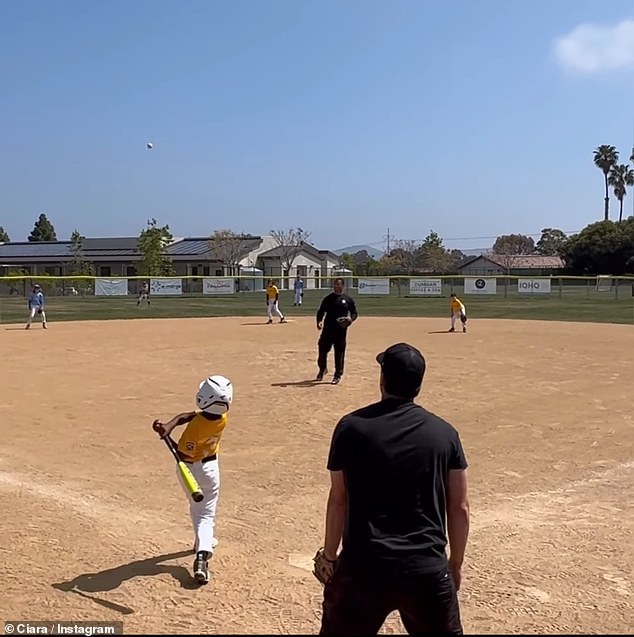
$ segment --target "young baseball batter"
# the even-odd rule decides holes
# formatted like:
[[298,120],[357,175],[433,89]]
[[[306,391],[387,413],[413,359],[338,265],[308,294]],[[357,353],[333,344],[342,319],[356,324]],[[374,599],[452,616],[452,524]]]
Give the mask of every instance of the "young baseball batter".
[[32,321],[36,314],[41,315],[42,326],[45,330],[47,328],[46,315],[44,309],[44,296],[40,284],[35,284],[28,298],[28,303],[29,315],[25,329],[30,329]]
[[266,294],[267,309],[268,319],[267,323],[270,324],[273,322],[273,314],[274,312],[280,317],[280,323],[285,323],[286,321],[284,316],[279,307],[279,290],[270,278],[267,283]]
[[466,312],[464,304],[458,298],[455,293],[451,293],[450,314],[451,328],[450,326],[449,332],[455,332],[455,324],[457,320],[461,320],[463,327],[463,332],[467,332],[466,323]]
[[176,446],[180,457],[189,466],[205,497],[199,502],[193,502],[177,470],[178,479],[188,496],[191,517],[195,535],[194,551],[196,555],[193,567],[194,578],[200,584],[206,584],[209,580],[208,562],[211,558],[217,542],[214,531],[216,510],[220,486],[220,474],[218,460],[220,440],[228,420],[228,411],[233,399],[233,389],[231,381],[222,376],[216,375],[209,377],[201,382],[196,396],[197,410],[179,414],[166,423],[155,420],[152,428],[163,438],[169,436],[174,428],[181,425],[187,425]]

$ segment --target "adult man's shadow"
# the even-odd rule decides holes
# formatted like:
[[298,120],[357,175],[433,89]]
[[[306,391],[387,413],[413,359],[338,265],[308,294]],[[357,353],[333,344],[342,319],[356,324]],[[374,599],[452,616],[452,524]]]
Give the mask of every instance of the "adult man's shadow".
[[319,381],[313,379],[309,380],[280,382],[276,383],[271,383],[271,387],[287,387],[291,386],[300,387],[311,387],[316,386],[322,384],[330,384],[323,381]]
[[191,554],[192,550],[187,550],[136,561],[99,572],[82,574],[69,581],[51,584],[53,588],[65,592],[71,592],[91,600],[104,607],[126,614],[134,614],[134,609],[87,594],[115,590],[125,581],[137,577],[153,576],[167,573],[179,582],[182,588],[192,590],[200,588],[186,568],[176,565],[164,565],[159,563],[167,560],[185,557]]

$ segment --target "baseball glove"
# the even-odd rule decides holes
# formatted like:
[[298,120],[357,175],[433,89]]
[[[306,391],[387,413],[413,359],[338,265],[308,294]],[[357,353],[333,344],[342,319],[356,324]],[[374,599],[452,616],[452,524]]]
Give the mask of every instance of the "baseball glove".
[[461,313],[460,319],[463,324],[466,324],[467,322],[467,317],[465,313]]
[[322,546],[317,552],[313,559],[314,565],[313,573],[322,585],[328,584],[332,578],[337,560],[329,560],[325,555],[324,550]]
[[337,318],[337,320],[338,324],[342,327],[347,327],[351,325],[352,321],[351,316],[347,315]]
[[42,308],[38,308],[37,313],[38,314],[42,314]]

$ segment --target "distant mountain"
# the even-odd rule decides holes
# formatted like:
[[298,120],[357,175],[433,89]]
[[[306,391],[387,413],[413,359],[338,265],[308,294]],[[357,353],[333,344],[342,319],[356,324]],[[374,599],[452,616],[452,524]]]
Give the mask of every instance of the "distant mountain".
[[331,251],[340,256],[343,253],[354,254],[359,251],[366,250],[371,257],[375,259],[380,259],[383,254],[383,251],[368,245],[354,245]]

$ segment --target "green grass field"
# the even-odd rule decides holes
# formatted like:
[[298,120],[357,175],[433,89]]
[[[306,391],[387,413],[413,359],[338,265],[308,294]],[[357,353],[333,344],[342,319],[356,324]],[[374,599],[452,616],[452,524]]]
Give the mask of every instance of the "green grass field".
[[[487,318],[580,321],[607,323],[634,324],[634,298],[629,287],[621,287],[617,300],[613,291],[599,293],[584,286],[564,286],[561,299],[556,289],[549,295],[524,296],[510,291],[505,299],[503,290],[494,296],[461,295],[461,289],[455,289],[465,304],[470,319]],[[169,318],[239,316],[257,316],[265,318],[266,310],[263,293],[244,292],[230,296],[216,296],[153,297],[151,306],[136,307],[136,297],[49,297],[45,301],[48,321],[97,320],[145,318]],[[357,301],[360,314],[367,316],[394,316],[449,317],[449,296],[427,298],[399,296],[395,289],[390,296],[359,296],[354,289],[351,294]],[[292,292],[282,291],[280,301],[281,310],[289,316],[313,316],[327,290],[307,290],[302,308],[292,306]],[[23,298],[0,297],[0,324],[19,323],[26,321],[27,309],[26,302]]]

